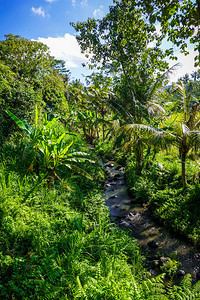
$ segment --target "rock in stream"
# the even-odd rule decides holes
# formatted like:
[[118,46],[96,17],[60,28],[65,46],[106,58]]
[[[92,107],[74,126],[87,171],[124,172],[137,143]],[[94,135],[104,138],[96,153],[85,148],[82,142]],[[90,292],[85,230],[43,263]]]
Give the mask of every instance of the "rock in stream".
[[[131,229],[132,236],[137,239],[144,253],[148,256],[151,263],[151,268],[156,266],[162,264],[161,258],[166,260],[175,254],[180,263],[180,267],[177,272],[177,276],[182,278],[186,273],[190,273],[193,279],[193,282],[200,278],[200,253],[191,245],[180,237],[175,236],[165,228],[159,225],[154,219],[149,205],[146,205],[139,203],[128,194],[127,188],[124,179],[124,168],[120,166],[115,167],[114,162],[107,162],[104,166],[108,172],[109,176],[105,185],[105,205],[109,207],[111,216],[111,218],[117,222],[120,228],[125,229]],[[158,252],[160,257],[158,261],[152,257],[158,257]]]

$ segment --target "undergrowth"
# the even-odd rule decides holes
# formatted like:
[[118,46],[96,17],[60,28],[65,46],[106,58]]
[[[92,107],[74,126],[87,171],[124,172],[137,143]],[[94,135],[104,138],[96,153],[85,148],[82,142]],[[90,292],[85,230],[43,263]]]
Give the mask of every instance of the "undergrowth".
[[181,166],[178,157],[174,154],[172,157],[162,153],[162,155],[159,155],[156,161],[144,168],[140,175],[136,175],[135,162],[134,157],[130,157],[126,170],[126,176],[129,190],[133,197],[142,202],[148,202],[151,204],[152,210],[156,218],[160,219],[162,222],[174,231],[184,235],[191,239],[195,245],[200,245],[200,235],[199,222],[200,208],[198,204],[200,200],[200,185],[199,181],[193,182],[194,176],[197,171],[196,167],[193,163],[187,164],[187,177],[188,183],[186,188],[182,188],[181,175]]
[[170,287],[166,289],[163,283],[164,274],[152,279],[148,277],[149,273],[143,268],[143,261],[137,241],[111,223],[108,210],[104,204],[102,185],[104,177],[104,172],[98,161],[93,165],[84,165],[85,170],[91,174],[94,180],[92,181],[79,175],[66,173],[62,183],[58,180],[50,187],[35,174],[24,173],[23,163],[20,164],[20,150],[13,145],[4,149],[4,153],[1,158],[0,179],[0,226],[1,230],[0,243],[0,299],[88,299],[92,300],[115,299],[200,299],[199,285],[191,286],[191,280],[188,276],[180,287]]

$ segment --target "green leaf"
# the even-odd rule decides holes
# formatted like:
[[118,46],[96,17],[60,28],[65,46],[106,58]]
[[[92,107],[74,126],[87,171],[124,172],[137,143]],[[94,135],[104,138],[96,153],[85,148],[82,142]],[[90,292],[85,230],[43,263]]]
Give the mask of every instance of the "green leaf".
[[81,155],[82,156],[90,156],[90,154],[89,153],[81,152],[71,152],[73,153],[69,153],[69,156]]
[[35,106],[35,126],[37,126],[38,120],[38,114],[37,103]]
[[27,128],[26,125],[26,122],[21,120],[8,110],[6,110],[6,112],[13,120],[18,126],[18,127],[24,131],[29,137],[31,133]]
[[64,137],[65,135],[65,133],[64,133],[59,136],[61,137],[58,137],[57,142],[58,145]]
[[67,162],[68,161],[72,162],[70,161],[79,162],[83,162],[87,161],[94,164],[97,163],[95,161],[82,157],[73,157],[71,158],[67,158]]
[[73,140],[69,145],[64,148],[59,154],[59,157],[63,157],[67,152],[73,143]]
[[74,165],[70,164],[65,164],[66,167],[70,169],[74,172],[79,174],[91,180],[93,180],[93,178],[84,170]]

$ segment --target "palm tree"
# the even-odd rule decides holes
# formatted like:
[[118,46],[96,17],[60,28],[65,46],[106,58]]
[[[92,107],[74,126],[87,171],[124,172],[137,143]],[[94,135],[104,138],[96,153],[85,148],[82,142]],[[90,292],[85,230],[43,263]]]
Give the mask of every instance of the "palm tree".
[[197,102],[193,105],[194,97],[192,98],[186,95],[185,87],[183,83],[179,82],[173,86],[174,90],[178,92],[179,97],[182,101],[182,108],[179,113],[174,114],[163,124],[162,128],[158,129],[154,129],[154,132],[150,139],[153,145],[160,145],[160,147],[163,145],[169,144],[173,145],[178,148],[181,160],[182,170],[182,182],[184,188],[187,184],[186,175],[186,159],[189,152],[193,150],[198,148],[200,144],[200,132],[198,130],[200,123],[200,116],[198,111],[200,103]]
[[197,71],[193,71],[191,74],[191,76],[195,82],[197,79],[199,79],[200,75],[199,77],[199,72]]
[[[147,132],[155,132],[156,128],[154,128],[153,116],[157,115],[162,116],[165,112],[159,103],[165,95],[165,90],[163,87],[163,83],[166,83],[167,79],[171,73],[173,73],[177,66],[180,66],[177,64],[171,68],[161,75],[158,75],[156,79],[151,76],[147,76],[146,72],[141,72],[134,80],[131,84],[132,88],[130,94],[130,89],[124,86],[120,95],[121,98],[114,96],[109,102],[112,108],[121,118],[122,124],[118,131],[118,135],[124,133],[127,137],[124,143],[126,148],[128,147],[134,149],[136,156],[136,169],[139,174],[142,170],[144,157],[143,156],[144,148],[144,144],[147,139],[144,133]],[[122,93],[126,94],[125,95],[125,101],[123,101]],[[131,100],[127,102],[127,98]]]
[[102,133],[103,139],[104,141],[105,137],[106,126],[110,125],[110,121],[109,120],[105,118],[108,112],[107,102],[108,102],[110,96],[110,92],[103,87],[101,87],[101,88],[97,86],[91,85],[87,91],[87,95],[88,103],[89,107],[92,107],[95,112],[96,118],[96,131],[98,139],[100,135],[99,131],[100,125],[102,129]]

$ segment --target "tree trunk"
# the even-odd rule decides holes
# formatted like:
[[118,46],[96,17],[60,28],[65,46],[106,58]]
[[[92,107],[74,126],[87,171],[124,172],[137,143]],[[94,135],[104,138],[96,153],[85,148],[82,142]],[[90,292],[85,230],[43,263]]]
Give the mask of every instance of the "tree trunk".
[[196,0],[197,8],[198,16],[199,22],[200,24],[200,1],[198,0]]
[[103,119],[102,129],[103,133],[103,142],[105,139],[105,133],[104,120],[104,114],[102,115]]
[[143,145],[139,143],[136,148],[136,174],[140,175],[143,168],[143,163],[144,159],[143,154]]
[[99,134],[98,123],[98,113],[96,109],[95,111],[95,116],[96,120],[95,120],[96,134],[96,138],[100,139],[99,138]]
[[185,166],[186,162],[186,153],[183,152],[181,156],[182,162],[181,161],[182,167],[182,181],[183,187],[186,187],[187,182],[186,179],[186,170]]

